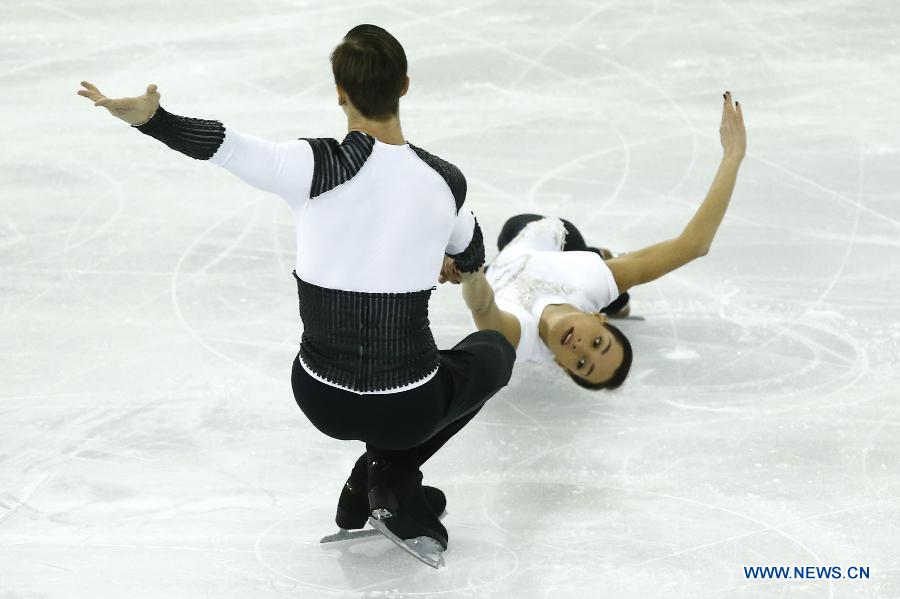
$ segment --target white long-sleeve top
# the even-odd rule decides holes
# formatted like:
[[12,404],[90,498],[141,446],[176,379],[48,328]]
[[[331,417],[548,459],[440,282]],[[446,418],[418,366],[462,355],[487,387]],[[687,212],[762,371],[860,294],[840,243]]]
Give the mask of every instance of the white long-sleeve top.
[[351,291],[376,292],[407,292],[428,289],[434,287],[444,254],[458,254],[464,251],[472,239],[475,223],[473,213],[466,209],[459,210],[450,188],[440,174],[421,159],[409,144],[391,145],[375,140],[371,153],[355,176],[310,200],[310,191],[315,163],[310,141],[302,140],[274,143],[225,128],[225,140],[210,160],[255,187],[279,195],[287,201],[295,221],[297,250],[295,267],[299,278],[322,287]]
[[441,361],[427,322],[427,302],[446,253],[464,270],[471,271],[483,264],[484,252],[481,234],[472,212],[462,209],[466,191],[466,180],[456,167],[410,144],[390,145],[353,130],[340,142],[324,138],[273,143],[227,129],[218,121],[182,117],[158,108],[151,119],[136,128],[192,158],[212,161],[258,189],[277,194],[287,201],[295,221],[297,248],[295,274],[298,278],[301,318],[305,313],[314,326],[305,330],[298,358],[308,374],[330,385],[359,393],[399,392],[423,384],[434,375]]

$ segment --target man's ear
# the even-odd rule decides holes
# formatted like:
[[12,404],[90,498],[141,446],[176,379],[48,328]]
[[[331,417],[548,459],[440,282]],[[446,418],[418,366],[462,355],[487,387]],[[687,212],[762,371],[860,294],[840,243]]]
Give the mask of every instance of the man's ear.
[[345,106],[347,102],[347,96],[346,92],[340,85],[336,85],[337,96],[338,100],[338,106]]
[[410,82],[409,76],[405,76],[403,85],[402,85],[399,96],[401,97],[405,96],[408,91]]

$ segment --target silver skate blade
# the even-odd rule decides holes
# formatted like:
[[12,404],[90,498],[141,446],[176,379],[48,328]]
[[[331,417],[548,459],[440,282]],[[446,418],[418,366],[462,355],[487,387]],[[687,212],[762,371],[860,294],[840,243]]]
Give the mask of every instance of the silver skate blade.
[[625,317],[617,318],[617,320],[643,321],[645,321],[646,320],[644,316],[638,315],[630,315]]
[[320,541],[321,544],[364,538],[374,536],[379,534],[379,531],[372,529],[365,529],[350,531],[341,528],[338,532],[324,537]]
[[404,540],[399,538],[387,528],[384,522],[370,518],[369,523],[378,531],[402,549],[420,561],[433,568],[438,569],[445,565],[443,554],[443,549],[437,541],[429,537],[418,537],[414,539]]
[[[320,544],[324,544],[336,542],[372,537],[380,534],[378,530],[370,528],[368,529],[362,529],[351,531],[345,529],[341,529],[336,533],[324,537],[320,540]],[[447,516],[448,512],[446,510],[438,517],[441,521]]]

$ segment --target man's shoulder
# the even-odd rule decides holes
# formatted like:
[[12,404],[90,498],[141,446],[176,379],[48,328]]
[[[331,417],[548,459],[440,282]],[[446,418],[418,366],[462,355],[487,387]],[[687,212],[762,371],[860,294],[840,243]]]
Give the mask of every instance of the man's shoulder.
[[465,201],[467,190],[467,183],[465,178],[460,169],[453,164],[429,152],[410,143],[409,146],[422,161],[438,173],[448,185],[456,203],[457,211],[461,209]]
[[312,182],[310,192],[310,198],[314,198],[353,178],[359,171],[371,155],[375,142],[373,137],[357,131],[352,131],[340,142],[333,138],[300,138],[309,144],[312,150],[314,163]]

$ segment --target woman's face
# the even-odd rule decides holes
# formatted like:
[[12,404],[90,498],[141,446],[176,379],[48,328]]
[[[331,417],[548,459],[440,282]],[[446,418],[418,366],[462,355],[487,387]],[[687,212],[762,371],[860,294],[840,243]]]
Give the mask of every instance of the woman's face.
[[607,319],[605,315],[596,313],[574,312],[557,320],[547,334],[547,345],[560,365],[573,374],[592,383],[600,383],[609,379],[621,363],[624,356],[624,351],[620,343],[606,326]]

